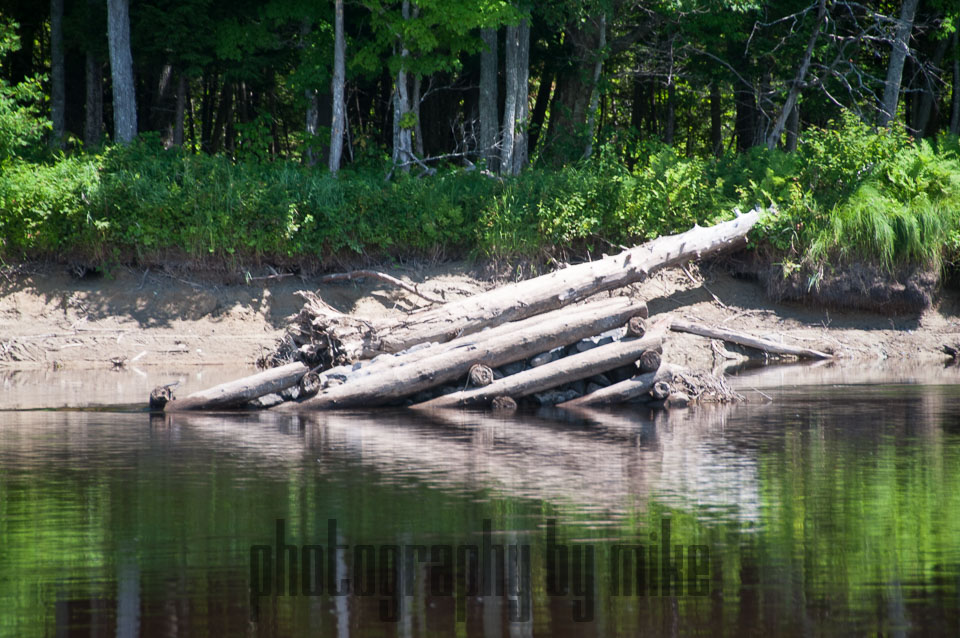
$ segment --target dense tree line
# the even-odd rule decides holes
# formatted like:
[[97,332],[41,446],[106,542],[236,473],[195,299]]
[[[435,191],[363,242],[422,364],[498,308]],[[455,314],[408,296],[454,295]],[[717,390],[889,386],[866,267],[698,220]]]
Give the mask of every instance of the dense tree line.
[[157,132],[166,144],[238,158],[298,158],[336,172],[342,164],[389,156],[394,169],[429,173],[441,161],[483,166],[503,174],[516,174],[533,158],[546,164],[564,164],[591,155],[601,143],[617,150],[628,162],[651,137],[692,157],[760,146],[794,149],[810,126],[824,127],[849,110],[868,124],[883,126],[899,120],[916,137],[960,132],[960,7],[953,0],[784,0],[765,2],[750,0],[340,0],[325,2],[300,0],[6,0],[0,18],[20,42],[3,56],[0,77],[8,88],[40,82],[51,127],[48,140],[54,148],[95,147],[108,138],[124,144],[142,132]]

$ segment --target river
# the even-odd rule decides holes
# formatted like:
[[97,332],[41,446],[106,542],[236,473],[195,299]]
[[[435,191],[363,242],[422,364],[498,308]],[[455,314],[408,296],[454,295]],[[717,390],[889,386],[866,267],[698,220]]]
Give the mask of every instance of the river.
[[[2,374],[0,425],[0,632],[3,636],[332,635],[340,636],[877,635],[957,635],[960,631],[960,390],[956,370],[883,372],[821,367],[768,369],[737,382],[748,403],[655,413],[640,409],[572,413],[555,410],[503,418],[475,412],[370,411],[308,415],[149,415],[141,405],[156,377],[135,372]],[[220,377],[181,375],[184,385],[208,386]]]

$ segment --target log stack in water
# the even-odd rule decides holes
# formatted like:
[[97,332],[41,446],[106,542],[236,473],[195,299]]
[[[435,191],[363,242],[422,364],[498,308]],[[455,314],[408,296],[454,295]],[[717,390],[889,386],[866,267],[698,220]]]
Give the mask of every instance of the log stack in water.
[[704,387],[721,388],[711,395],[723,400],[733,397],[720,382],[693,383],[695,376],[660,363],[668,331],[691,328],[664,316],[649,320],[646,303],[621,296],[602,298],[598,295],[645,279],[652,271],[744,243],[748,231],[756,224],[760,213],[755,211],[720,224],[652,241],[614,256],[570,267],[463,299],[410,313],[403,318],[370,322],[337,312],[313,293],[302,293],[307,302],[272,361],[295,361],[265,372],[180,399],[169,397],[164,410],[264,408],[293,411],[395,405],[422,407],[486,406],[509,410],[521,404],[577,406],[636,401],[683,405],[702,396]]

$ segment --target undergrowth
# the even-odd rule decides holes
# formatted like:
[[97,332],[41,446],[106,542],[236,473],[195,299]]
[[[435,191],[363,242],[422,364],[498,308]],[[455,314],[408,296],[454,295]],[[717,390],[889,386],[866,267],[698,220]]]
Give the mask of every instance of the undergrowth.
[[507,180],[451,167],[423,180],[401,174],[386,182],[382,166],[346,170],[335,179],[321,170],[289,162],[240,161],[163,149],[156,137],[145,137],[129,147],[38,161],[9,156],[0,166],[0,257],[8,261],[30,259],[82,259],[95,264],[149,263],[174,250],[196,258],[283,263],[308,259],[323,262],[340,255],[419,255],[533,257],[558,250],[583,254],[604,251],[732,217],[734,208],[776,207],[752,235],[751,243],[791,270],[864,259],[889,268],[906,263],[936,264],[956,261],[960,250],[960,145],[955,138],[916,142],[897,130],[874,131],[850,117],[831,129],[809,131],[795,153],[762,150],[710,159],[683,157],[667,145],[635,143],[628,168],[621,143],[602,146],[591,160],[560,168],[535,167]]

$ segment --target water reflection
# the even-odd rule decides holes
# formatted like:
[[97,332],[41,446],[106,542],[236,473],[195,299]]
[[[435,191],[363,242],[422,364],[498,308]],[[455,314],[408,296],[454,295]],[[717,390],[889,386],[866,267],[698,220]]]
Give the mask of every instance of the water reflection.
[[[643,410],[560,411],[502,417],[466,412],[206,415],[73,412],[7,412],[0,415],[0,579],[0,635],[72,635],[469,635],[752,634],[956,634],[960,616],[960,387],[920,386],[839,387],[770,391],[773,401],[655,413]],[[330,554],[334,580],[359,579],[356,546],[481,545],[486,524],[495,544],[530,546],[530,588],[513,597],[533,606],[529,622],[510,623],[510,598],[440,596],[422,564],[411,572],[411,595],[400,597],[398,622],[380,622],[382,596],[261,596],[259,620],[251,622],[251,545],[276,546],[276,519],[284,520],[284,541],[303,555],[304,545],[328,546],[329,520],[336,520],[336,541],[352,549]],[[669,596],[648,586],[646,595],[619,596],[613,566],[618,544],[642,545],[663,584],[661,543],[669,532],[668,547],[688,557],[694,547],[706,546],[706,596]],[[557,541],[570,551],[595,551],[592,621],[574,624],[574,612],[589,596],[550,596],[547,530],[556,519]],[[690,570],[684,561],[677,573],[685,580]]]

